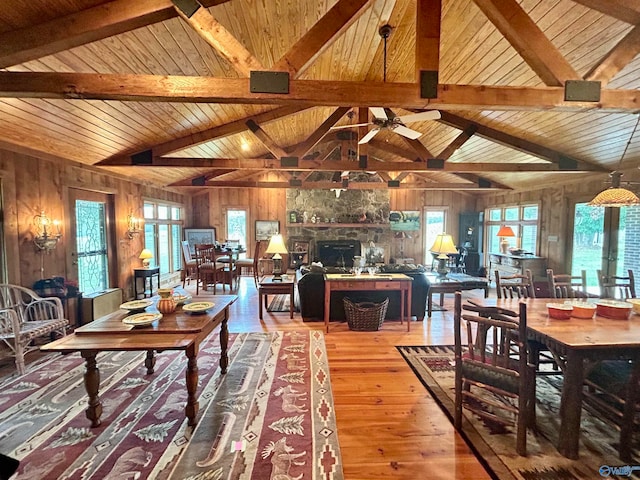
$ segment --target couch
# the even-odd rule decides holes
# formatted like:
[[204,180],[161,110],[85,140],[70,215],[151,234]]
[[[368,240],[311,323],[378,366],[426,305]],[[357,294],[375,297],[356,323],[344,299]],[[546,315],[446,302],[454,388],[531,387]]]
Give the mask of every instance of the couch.
[[[298,304],[303,321],[323,321],[324,315],[324,273],[344,273],[345,271],[335,267],[312,267],[312,270],[302,267],[296,272]],[[345,320],[343,299],[346,295],[355,302],[366,301],[381,302],[388,297],[389,303],[385,319],[400,319],[400,291],[344,292],[335,290],[331,295],[330,306],[331,312],[329,317],[333,320]],[[384,273],[402,273],[412,278],[412,290],[411,315],[422,321],[425,315],[427,298],[430,284],[423,268],[412,265],[384,265],[380,270]]]

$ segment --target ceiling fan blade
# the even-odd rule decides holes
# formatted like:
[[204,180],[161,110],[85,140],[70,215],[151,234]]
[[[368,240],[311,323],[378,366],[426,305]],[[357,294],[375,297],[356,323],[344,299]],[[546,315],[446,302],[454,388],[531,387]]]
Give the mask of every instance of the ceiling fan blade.
[[370,123],[362,123],[358,124],[352,124],[348,125],[336,126],[330,127],[330,130],[342,129],[358,127],[370,125]]
[[416,131],[408,128],[402,125],[399,125],[394,128],[393,127],[393,131],[405,137],[412,139],[418,139],[421,135],[422,137],[422,133]]
[[370,107],[369,109],[375,118],[385,119],[389,119],[388,118],[387,114],[384,108],[380,107]]
[[379,128],[375,128],[371,130],[357,143],[359,144],[363,144],[367,143],[377,134],[380,129]]
[[403,123],[408,123],[421,121],[436,120],[441,118],[440,112],[436,110],[429,110],[431,111],[426,111],[418,113],[402,116],[397,118]]

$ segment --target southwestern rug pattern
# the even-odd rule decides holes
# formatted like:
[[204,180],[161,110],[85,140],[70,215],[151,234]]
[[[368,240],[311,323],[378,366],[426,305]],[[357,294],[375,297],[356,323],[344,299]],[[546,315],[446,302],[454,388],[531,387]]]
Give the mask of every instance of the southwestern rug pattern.
[[[609,424],[601,421],[583,408],[581,424],[580,458],[574,461],[564,457],[555,449],[559,427],[559,410],[562,375],[537,376],[536,390],[536,432],[527,432],[527,457],[521,457],[515,451],[515,430],[502,431],[495,425],[484,421],[463,409],[463,436],[492,476],[498,479],[519,479],[524,480],[621,478],[636,477],[633,467],[627,469],[629,474],[619,477],[599,474],[601,466],[618,467],[626,466],[618,457],[619,432]],[[453,423],[455,364],[453,346],[402,346],[397,348],[448,417]],[[633,452],[636,466],[640,465],[640,452],[635,444]]]
[[87,399],[83,383],[84,363],[78,354],[64,356],[48,355],[30,366],[25,376],[6,379],[0,386],[0,452],[22,461],[15,479],[223,479],[343,479],[324,338],[320,331],[234,334],[230,336],[228,373],[222,376],[218,364],[220,351],[218,335],[212,335],[202,343],[198,357],[200,410],[195,428],[188,427],[184,413],[186,398],[185,375],[186,361],[182,352],[164,352],[157,354],[155,374],[146,376],[145,352],[104,352],[97,356],[101,377],[100,395],[103,405],[102,425],[92,429],[84,415]]
[[[273,296],[273,298],[270,302],[266,310],[269,312],[289,312],[290,308],[290,295],[286,294],[278,294]],[[294,311],[298,311],[297,307],[298,306],[294,305]]]

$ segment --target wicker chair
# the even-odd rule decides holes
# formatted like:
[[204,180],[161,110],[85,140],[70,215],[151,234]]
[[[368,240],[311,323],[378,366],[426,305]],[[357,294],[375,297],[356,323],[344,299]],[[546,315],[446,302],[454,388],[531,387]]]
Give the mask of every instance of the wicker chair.
[[[516,450],[519,455],[526,456],[526,429],[535,427],[535,366],[528,363],[526,315],[526,304],[520,301],[518,313],[494,307],[483,307],[468,305],[462,307],[461,292],[455,293],[454,325],[455,347],[455,405],[454,424],[457,431],[462,431],[462,412],[464,408],[486,420],[505,426],[516,426]],[[462,344],[463,332],[463,319],[466,323],[465,334],[466,344]],[[474,311],[476,315],[461,314],[463,310]],[[500,401],[496,397],[504,399]]]
[[22,376],[25,372],[24,356],[31,351],[37,350],[38,346],[33,344],[33,340],[39,337],[53,334],[66,335],[66,326],[70,323],[64,317],[61,299],[54,297],[42,298],[28,288],[9,284],[0,284],[0,338],[9,348],[14,356],[18,374]]

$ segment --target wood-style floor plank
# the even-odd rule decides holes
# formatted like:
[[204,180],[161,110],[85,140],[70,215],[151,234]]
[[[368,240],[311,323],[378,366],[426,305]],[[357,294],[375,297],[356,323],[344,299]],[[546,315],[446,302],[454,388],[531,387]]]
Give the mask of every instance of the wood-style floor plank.
[[[330,333],[325,335],[345,480],[407,479],[490,479],[488,474],[397,350],[398,345],[453,344],[452,298],[449,294],[445,300],[445,307],[449,304],[449,312],[433,312],[433,319],[412,323],[410,333],[398,321],[386,322],[378,332],[351,332],[345,323],[331,322]],[[240,299],[231,308],[229,332],[246,332],[300,330],[324,330],[323,322],[303,322],[299,312],[290,320],[288,312],[277,313],[265,312],[262,322],[258,317],[258,295],[252,277],[242,277],[237,293]],[[0,377],[12,374],[16,371],[11,359],[0,360]],[[194,284],[186,288],[195,295]],[[474,296],[474,292],[464,292],[466,296]]]

